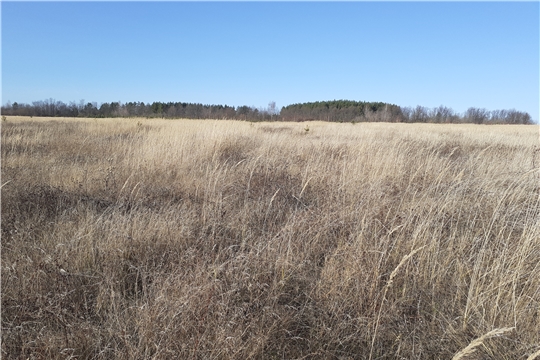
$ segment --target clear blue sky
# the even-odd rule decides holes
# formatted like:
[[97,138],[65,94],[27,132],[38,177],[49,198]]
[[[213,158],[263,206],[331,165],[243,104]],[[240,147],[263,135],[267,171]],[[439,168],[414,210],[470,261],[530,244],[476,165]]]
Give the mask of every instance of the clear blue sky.
[[534,120],[539,120],[539,2],[8,2],[2,1],[2,102],[30,102],[51,98],[66,102],[84,100],[88,102],[173,101],[265,107],[274,100],[279,108],[292,103],[340,99],[389,102],[402,106],[437,106],[443,104],[461,113],[471,106],[492,110],[513,108],[530,113]]

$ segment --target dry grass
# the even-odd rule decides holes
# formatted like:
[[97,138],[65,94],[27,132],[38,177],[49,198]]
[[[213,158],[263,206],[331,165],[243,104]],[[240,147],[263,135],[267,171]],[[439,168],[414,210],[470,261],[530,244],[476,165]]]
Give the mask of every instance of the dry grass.
[[451,360],[457,360],[470,358],[476,351],[479,346],[483,345],[486,340],[495,337],[499,336],[507,332],[514,330],[513,326],[512,328],[495,329],[489,332],[474,340],[465,348],[456,354]]
[[[514,359],[536,357],[540,344],[540,156],[537,126],[512,126],[289,123],[251,124],[246,122],[85,119],[9,119],[2,123],[2,272],[2,358],[47,359],[195,359],[298,358],[449,359],[481,338],[469,359]],[[510,326],[516,329],[501,336],[481,336]]]

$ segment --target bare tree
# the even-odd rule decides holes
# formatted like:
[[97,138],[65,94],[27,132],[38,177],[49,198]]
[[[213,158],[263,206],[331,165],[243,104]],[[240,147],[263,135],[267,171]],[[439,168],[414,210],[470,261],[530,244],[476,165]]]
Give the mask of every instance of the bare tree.
[[271,101],[268,105],[268,111],[271,116],[276,115],[277,113],[276,105],[275,101]]
[[466,112],[466,118],[468,118],[469,122],[471,122],[477,124],[481,124],[488,120],[489,118],[489,112],[485,109],[470,107]]

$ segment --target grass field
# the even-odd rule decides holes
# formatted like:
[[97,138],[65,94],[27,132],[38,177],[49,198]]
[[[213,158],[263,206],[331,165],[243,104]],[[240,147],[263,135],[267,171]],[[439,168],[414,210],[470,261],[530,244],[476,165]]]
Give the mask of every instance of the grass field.
[[2,328],[2,359],[25,359],[311,359],[540,359],[540,151],[538,126],[495,126],[360,123],[257,123],[225,121],[118,119],[59,119],[8,117],[1,126]]

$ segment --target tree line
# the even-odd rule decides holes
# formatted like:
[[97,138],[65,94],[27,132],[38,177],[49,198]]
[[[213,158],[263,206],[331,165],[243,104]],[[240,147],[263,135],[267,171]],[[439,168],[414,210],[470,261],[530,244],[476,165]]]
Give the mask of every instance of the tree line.
[[405,122],[419,122],[442,123],[463,123],[486,124],[534,124],[531,116],[526,112],[519,111],[514,109],[504,110],[495,110],[491,111],[484,108],[479,108],[471,107],[461,114],[456,112],[452,109],[441,105],[442,106],[431,108],[417,106],[416,108],[406,107],[401,108],[402,114],[398,120]]
[[284,120],[291,121],[324,120],[338,122],[394,122],[417,123],[461,123],[492,124],[532,124],[532,118],[528,113],[515,110],[498,110],[490,111],[486,109],[471,107],[465,112],[461,114],[448,107],[442,106],[431,108],[420,106],[414,107],[403,107],[393,104],[378,102],[363,102],[344,100],[312,102],[289,105],[281,109],[280,117]]
[[8,103],[1,107],[2,114],[7,115],[53,117],[85,117],[100,118],[123,117],[170,118],[209,119],[229,119],[259,121],[272,120],[277,116],[275,102],[270,102],[267,108],[257,108],[253,106],[240,106],[236,107],[225,105],[205,105],[198,103],[174,102],[155,102],[151,103],[137,102],[131,102],[123,103],[119,102],[103,103],[99,105],[95,102],[86,102],[82,100],[78,103],[72,102],[68,104],[52,99],[41,101],[36,101],[31,104]]
[[336,100],[332,101],[323,101],[294,104],[286,106],[281,109],[280,115],[283,120],[294,121],[323,120],[337,122],[348,122],[355,121],[359,122],[370,121],[389,122],[396,121],[401,114],[401,108],[397,105],[380,102],[367,102],[344,100]]
[[151,103],[137,102],[120,103],[116,102],[98,104],[84,101],[66,103],[52,99],[36,101],[31,104],[17,103],[8,103],[0,108],[3,115],[54,117],[90,117],[94,118],[125,117],[215,119],[225,119],[255,121],[299,121],[320,120],[334,122],[394,122],[417,123],[464,123],[487,124],[533,124],[531,117],[528,113],[513,109],[492,111],[482,108],[471,107],[463,113],[459,113],[445,106],[431,108],[420,106],[414,107],[403,107],[393,104],[381,102],[368,102],[345,100],[322,101],[293,104],[277,109],[275,102],[270,102],[266,108],[258,108],[251,106],[206,105],[198,103],[174,102],[155,102]]

